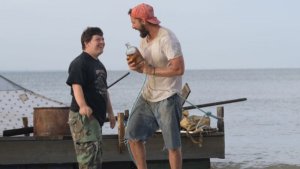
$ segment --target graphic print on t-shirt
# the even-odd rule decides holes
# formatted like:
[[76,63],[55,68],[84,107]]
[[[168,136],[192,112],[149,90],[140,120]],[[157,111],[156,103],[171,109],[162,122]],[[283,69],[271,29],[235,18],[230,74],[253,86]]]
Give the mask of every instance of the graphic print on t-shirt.
[[96,69],[95,75],[96,73],[95,86],[97,90],[103,97],[104,98],[106,99],[107,93],[106,80],[106,72],[102,69],[98,69],[97,71]]

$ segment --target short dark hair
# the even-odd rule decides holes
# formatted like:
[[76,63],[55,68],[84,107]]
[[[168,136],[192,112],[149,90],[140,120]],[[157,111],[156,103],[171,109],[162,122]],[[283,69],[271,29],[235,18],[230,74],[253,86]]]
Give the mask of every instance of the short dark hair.
[[81,36],[81,42],[83,51],[85,49],[85,45],[84,43],[86,42],[90,42],[93,36],[94,35],[98,35],[103,36],[103,31],[98,27],[87,27],[83,32]]

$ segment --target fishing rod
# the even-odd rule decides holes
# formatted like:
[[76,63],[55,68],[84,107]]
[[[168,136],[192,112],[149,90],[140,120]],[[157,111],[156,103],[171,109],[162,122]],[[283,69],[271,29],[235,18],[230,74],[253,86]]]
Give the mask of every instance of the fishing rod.
[[108,89],[117,83],[124,78],[130,74],[130,72],[128,72],[114,82],[107,87],[107,89]]

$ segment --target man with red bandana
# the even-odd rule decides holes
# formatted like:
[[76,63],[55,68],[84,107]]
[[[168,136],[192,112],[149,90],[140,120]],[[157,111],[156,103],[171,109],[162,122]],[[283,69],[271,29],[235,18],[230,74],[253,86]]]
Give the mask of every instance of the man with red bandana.
[[129,10],[132,28],[140,32],[141,39],[139,49],[144,61],[139,63],[133,62],[128,58],[126,59],[130,69],[147,75],[147,80],[142,90],[142,94],[138,99],[131,112],[129,120],[126,128],[125,139],[127,140],[135,162],[138,169],[147,169],[146,158],[145,144],[148,138],[154,134],[159,129],[161,129],[164,141],[165,147],[168,151],[169,161],[171,169],[182,169],[181,141],[180,134],[180,122],[182,114],[182,107],[179,94],[182,86],[182,77],[185,69],[183,56],[180,44],[174,33],[168,29],[160,25],[160,21],[155,16],[152,6],[142,3]]

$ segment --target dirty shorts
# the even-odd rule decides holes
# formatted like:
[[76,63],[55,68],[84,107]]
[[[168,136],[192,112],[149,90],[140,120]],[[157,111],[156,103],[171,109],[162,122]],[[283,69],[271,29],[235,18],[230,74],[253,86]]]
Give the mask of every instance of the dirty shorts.
[[176,94],[166,99],[158,102],[152,102],[146,101],[141,95],[132,110],[126,129],[125,134],[125,140],[137,140],[145,142],[151,136],[159,129],[161,129],[166,149],[175,149],[181,147],[180,126],[180,121],[182,114],[182,109],[180,101],[180,97]]
[[72,136],[74,143],[75,152],[76,152],[77,161],[79,165],[79,169],[101,169],[102,161],[102,128],[99,123],[95,118],[91,119],[89,119],[86,117],[81,115],[77,112],[70,111],[69,114],[69,124]]

